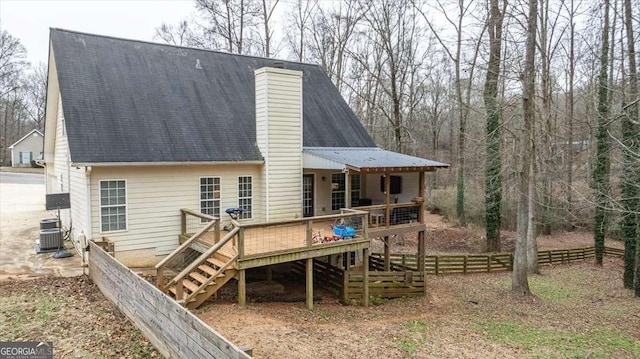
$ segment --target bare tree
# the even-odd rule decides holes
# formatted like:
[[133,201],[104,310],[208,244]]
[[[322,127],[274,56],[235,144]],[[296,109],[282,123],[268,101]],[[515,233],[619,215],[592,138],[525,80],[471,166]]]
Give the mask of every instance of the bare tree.
[[347,66],[352,39],[358,25],[361,21],[367,9],[359,0],[347,0],[339,2],[338,9],[332,9],[324,10],[319,8],[317,14],[313,19],[310,31],[310,41],[308,49],[310,59],[320,63],[329,77],[340,92],[343,92],[343,81]]
[[524,90],[522,99],[523,107],[524,128],[522,136],[521,167],[518,169],[519,173],[517,223],[517,230],[512,279],[512,291],[525,295],[530,294],[527,272],[527,243],[529,219],[529,196],[531,189],[529,181],[532,170],[532,130],[535,119],[535,79],[536,75],[535,62],[538,0],[529,0],[529,11],[528,18],[525,69],[523,78]]
[[[380,63],[368,68],[370,75],[376,76],[377,83],[388,101],[389,106],[378,106],[381,112],[388,122],[392,130],[395,150],[399,152],[403,151],[407,130],[406,126],[407,116],[413,109],[409,100],[411,92],[415,90],[417,70],[420,66],[420,57],[418,53],[418,39],[420,31],[417,22],[415,11],[408,0],[398,1],[387,0],[379,1],[368,0],[369,11],[365,15],[366,21],[374,35],[370,39],[370,45],[379,48],[382,55]],[[356,58],[361,63],[365,63],[366,59]],[[382,71],[375,71],[377,66]]]
[[289,8],[291,11],[288,16],[289,26],[293,31],[288,31],[287,40],[297,60],[301,62],[305,61],[305,49],[308,45],[306,36],[309,30],[310,23],[313,19],[314,14],[318,8],[318,4],[317,0],[297,0],[294,6]]
[[261,0],[262,9],[261,14],[261,18],[264,32],[262,40],[263,54],[266,57],[271,57],[272,53],[273,27],[272,29],[271,25],[271,21],[275,10],[280,0]]
[[20,86],[19,79],[22,70],[27,65],[26,58],[26,51],[18,39],[9,34],[6,30],[0,30],[0,98],[4,98],[9,93],[16,90]]
[[220,38],[224,44],[223,48],[227,51],[231,53],[245,54],[249,52],[250,45],[248,46],[250,30],[255,27],[255,22],[256,18],[260,12],[260,4],[255,0],[195,0],[196,4],[196,9],[201,12],[206,24],[202,25],[204,34],[214,37]]
[[193,46],[193,39],[194,35],[191,30],[187,21],[188,20],[184,20],[179,22],[176,26],[165,23],[162,23],[159,27],[155,29],[155,33],[154,38],[161,40],[166,43],[171,45],[180,46]]
[[573,219],[573,206],[572,208],[574,153],[573,145],[574,139],[574,132],[575,102],[574,98],[575,68],[575,52],[576,18],[578,7],[575,5],[574,0],[569,0],[569,6],[565,0],[562,4],[566,10],[569,20],[569,48],[567,52],[569,70],[568,75],[568,89],[566,94],[567,98],[566,102],[567,112],[567,130],[565,151],[566,157],[566,163],[565,210],[565,229],[574,230]]
[[640,168],[639,159],[633,155],[640,153],[640,95],[638,87],[638,80],[633,22],[633,14],[630,0],[624,0],[624,11],[627,42],[627,49],[629,73],[629,101],[623,119],[622,128],[624,160],[624,171],[622,179],[622,204],[624,209],[622,221],[623,236],[625,241],[625,268],[623,279],[625,288],[634,289],[635,297],[640,297],[640,224],[637,224],[640,220],[640,187]]
[[498,91],[498,81],[500,76],[503,22],[504,11],[506,7],[506,0],[503,0],[503,9],[499,5],[499,0],[489,0],[488,30],[490,51],[483,96],[484,100],[487,118],[486,123],[486,158],[485,181],[485,216],[487,243],[487,251],[492,252],[500,251],[500,234],[501,218],[500,209],[502,197],[502,176],[501,172],[502,162],[500,147],[501,147],[501,110],[497,103]]
[[455,30],[456,40],[453,46],[448,45],[436,29],[424,11],[413,0],[414,4],[454,65],[455,73],[455,85],[456,107],[458,118],[458,131],[456,173],[456,210],[457,224],[464,227],[466,223],[464,206],[465,202],[464,195],[465,191],[464,178],[466,150],[466,131],[470,108],[471,89],[479,50],[486,26],[483,27],[475,42],[473,55],[470,63],[465,72],[468,76],[464,80],[462,76],[463,26],[464,22],[473,8],[474,1],[458,0],[456,6],[457,18],[450,18],[446,7],[440,0],[436,1],[436,8],[450,26]]
[[26,86],[25,86],[27,106],[26,110],[31,121],[35,128],[42,131],[44,127],[44,120],[46,103],[47,79],[47,66],[43,63],[41,63],[34,68],[32,73],[27,78]]
[[606,209],[609,205],[610,185],[610,151],[611,145],[609,135],[610,124],[609,121],[609,101],[610,99],[608,91],[609,87],[608,78],[609,54],[609,33],[610,29],[609,20],[609,0],[604,0],[603,5],[604,10],[601,48],[600,55],[600,67],[598,81],[598,94],[597,117],[598,121],[597,136],[597,153],[593,171],[595,204],[594,225],[594,235],[596,263],[602,266],[604,251],[604,239],[606,231]]

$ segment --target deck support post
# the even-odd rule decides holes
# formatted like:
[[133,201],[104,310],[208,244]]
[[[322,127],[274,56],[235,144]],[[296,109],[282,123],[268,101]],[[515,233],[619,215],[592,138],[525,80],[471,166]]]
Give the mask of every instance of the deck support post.
[[238,273],[238,300],[239,304],[242,308],[246,306],[246,271],[244,270],[239,270]]
[[390,255],[389,236],[385,236],[384,239],[384,270],[386,271],[390,271],[391,269]]
[[363,294],[362,303],[364,307],[369,307],[369,248],[364,248],[363,251]]
[[273,281],[272,266],[267,266],[266,269],[266,281],[270,283]]
[[313,309],[313,258],[308,258],[306,261],[306,305],[309,310]]
[[426,253],[425,236],[425,232],[426,231],[422,230],[418,232],[418,258],[417,269],[420,273],[425,271],[425,257]]
[[351,252],[345,252],[344,258],[344,266],[345,270],[349,271],[351,267]]

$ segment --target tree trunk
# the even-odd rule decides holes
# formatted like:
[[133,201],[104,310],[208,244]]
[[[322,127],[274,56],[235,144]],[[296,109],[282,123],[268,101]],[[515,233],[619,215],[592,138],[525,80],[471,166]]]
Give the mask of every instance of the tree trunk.
[[[528,207],[529,213],[527,239],[527,271],[531,274],[540,274],[538,263],[537,237],[538,233],[536,223],[536,186],[535,188],[536,180],[536,160],[531,160],[531,168],[528,195]],[[534,137],[532,133],[532,142]],[[531,152],[535,154],[535,151]]]
[[501,110],[498,106],[497,101],[500,66],[503,15],[500,10],[498,0],[490,0],[490,13],[488,19],[488,27],[490,51],[483,96],[487,115],[486,128],[486,157],[485,180],[485,216],[487,243],[487,251],[496,252],[500,250],[500,232],[501,218],[500,209],[502,192],[501,175],[501,156],[500,152],[501,142]]
[[636,256],[640,253],[637,249],[640,241],[639,224],[640,201],[638,197],[640,193],[639,187],[640,183],[640,165],[637,158],[640,152],[640,125],[638,125],[640,118],[638,102],[640,98],[638,88],[638,79],[634,38],[633,27],[631,0],[624,0],[625,25],[627,36],[629,76],[629,104],[626,108],[626,113],[623,117],[622,130],[623,140],[622,138],[624,158],[622,185],[622,202],[623,206],[622,229],[625,245],[625,253],[624,258],[625,266],[623,280],[625,288],[635,289],[635,295],[640,298],[640,273],[636,273],[635,267],[640,265],[640,258]]
[[574,161],[573,140],[574,98],[575,61],[575,13],[574,0],[570,0],[570,4],[571,8],[569,16],[571,22],[570,25],[569,74],[569,89],[567,97],[568,107],[568,129],[566,153],[567,158],[566,181],[566,209],[565,228],[570,231],[575,230],[573,219],[572,199],[573,187],[573,165]]
[[529,11],[527,35],[523,99],[523,112],[524,126],[521,143],[522,147],[519,173],[517,219],[517,229],[512,278],[512,291],[525,295],[530,294],[528,279],[527,239],[529,228],[529,209],[530,177],[532,162],[532,129],[535,118],[535,61],[537,14],[537,0],[529,0]]
[[609,61],[608,57],[609,51],[609,0],[604,0],[604,27],[602,31],[602,40],[600,58],[600,67],[598,83],[598,105],[597,114],[598,120],[597,139],[597,150],[596,159],[593,172],[595,197],[594,232],[594,239],[596,263],[601,266],[603,262],[604,246],[604,242],[606,231],[606,211],[609,201],[608,201],[610,189],[610,156],[609,117],[608,70]]

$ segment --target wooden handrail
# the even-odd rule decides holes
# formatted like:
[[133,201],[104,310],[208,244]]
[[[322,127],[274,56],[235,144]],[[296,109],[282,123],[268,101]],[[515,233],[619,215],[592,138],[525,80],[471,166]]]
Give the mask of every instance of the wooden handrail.
[[156,272],[156,287],[164,292],[168,286],[164,286],[164,267],[172,260],[177,256],[185,251],[195,241],[200,238],[203,234],[207,232],[214,226],[218,226],[217,220],[213,220],[200,230],[188,239],[182,244],[172,252],[164,258],[155,266]]
[[228,233],[217,243],[211,247],[188,266],[168,283],[168,286],[174,284],[183,279],[191,272],[205,261],[228,242],[236,235],[240,229],[236,226],[233,230]]
[[[401,203],[391,203],[389,204],[389,208],[397,208],[412,207],[416,207],[421,206],[421,204],[414,202],[405,202]],[[388,205],[384,204],[379,204],[381,205],[361,206],[356,207],[357,210],[366,211],[377,210],[386,209]]]
[[156,271],[162,268],[171,260],[177,255],[180,254],[187,248],[196,240],[205,233],[210,230],[212,226],[216,225],[216,221],[209,222],[209,223],[199,231],[193,235],[177,248],[171,253],[161,260],[155,267]]
[[215,221],[219,220],[219,218],[209,215],[199,212],[187,208],[183,208],[179,210],[185,214],[189,214],[191,215],[199,218],[206,219],[210,220]]
[[357,214],[364,215],[369,213],[365,211],[351,209],[352,213],[346,214],[334,214],[330,215],[318,216],[307,218],[301,218],[289,220],[285,220],[268,222],[240,224],[241,227],[246,228],[261,227],[281,225],[287,224],[302,223],[312,220],[314,221],[318,221],[350,217]]
[[196,296],[205,288],[212,282],[222,274],[223,274],[226,269],[230,266],[238,259],[238,255],[236,255],[227,262],[220,268],[217,270],[216,274],[208,278],[205,282],[200,285],[196,291],[191,293],[186,299],[185,297],[185,302],[189,302],[192,298]]

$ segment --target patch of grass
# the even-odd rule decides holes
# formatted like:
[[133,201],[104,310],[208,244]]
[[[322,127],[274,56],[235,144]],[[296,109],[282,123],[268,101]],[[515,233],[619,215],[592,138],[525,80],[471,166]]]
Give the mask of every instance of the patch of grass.
[[512,321],[486,321],[478,324],[484,334],[492,340],[498,343],[521,347],[530,353],[531,358],[584,358],[635,357],[640,356],[640,342],[624,333],[606,328],[597,328],[587,334],[582,334],[564,330],[548,329],[518,323]]
[[552,278],[541,276],[530,276],[529,279],[530,288],[534,294],[546,302],[555,305],[566,305],[574,302],[577,298],[580,292],[579,287],[566,283],[563,283]]
[[629,316],[634,314],[637,309],[632,306],[625,306],[618,303],[605,303],[599,310],[602,314],[608,317],[616,319],[624,318],[628,318]]
[[423,343],[425,339],[425,334],[427,327],[426,321],[421,320],[411,320],[402,324],[409,332],[402,338],[396,341],[396,344],[398,348],[406,352],[407,354],[412,355]]
[[[547,303],[552,305],[567,306],[572,306],[586,298],[601,294],[597,289],[589,287],[585,287],[583,283],[587,279],[583,279],[575,278],[567,278],[563,276],[558,278],[554,278],[543,275],[530,275],[528,279],[531,292]],[[511,277],[504,277],[497,283],[505,288],[510,288],[511,284]]]
[[49,320],[53,314],[57,312],[61,304],[56,298],[39,298],[36,307],[35,318],[40,321],[44,322]]

